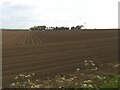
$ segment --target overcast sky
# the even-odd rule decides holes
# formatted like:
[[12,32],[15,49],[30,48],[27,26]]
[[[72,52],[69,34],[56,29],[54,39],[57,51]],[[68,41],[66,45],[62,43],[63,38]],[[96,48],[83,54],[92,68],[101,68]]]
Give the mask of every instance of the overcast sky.
[[85,26],[85,28],[118,28],[118,1],[120,0],[0,0],[0,21],[2,21],[0,28],[29,28],[32,26],[37,25],[56,26],[69,26],[67,27],[74,26],[84,24]]

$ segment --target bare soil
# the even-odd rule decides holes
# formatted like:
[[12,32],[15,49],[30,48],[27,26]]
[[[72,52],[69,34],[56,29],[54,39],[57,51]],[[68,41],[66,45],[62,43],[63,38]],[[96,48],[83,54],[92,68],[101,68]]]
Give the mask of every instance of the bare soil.
[[94,30],[90,30],[92,31],[3,31],[2,34],[3,44],[2,42],[3,48],[2,52],[3,56],[3,63],[2,61],[3,69],[3,87],[8,87],[10,83],[14,81],[14,77],[22,73],[22,74],[29,73],[35,73],[36,75],[35,79],[50,77],[57,75],[63,74],[67,74],[71,73],[76,70],[77,67],[80,67],[83,71],[87,73],[88,72],[83,70],[85,69],[82,67],[84,64],[83,62],[86,60],[91,60],[95,62],[99,70],[98,72],[103,73],[103,72],[108,73],[118,72],[116,71],[118,70],[114,67],[118,62],[118,54],[117,56],[118,50],[118,31],[116,30],[98,30],[100,31]]

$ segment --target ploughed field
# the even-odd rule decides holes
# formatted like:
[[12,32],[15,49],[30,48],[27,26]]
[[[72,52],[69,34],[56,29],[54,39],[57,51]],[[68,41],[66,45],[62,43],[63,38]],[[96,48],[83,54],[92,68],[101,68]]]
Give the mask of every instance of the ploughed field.
[[82,31],[78,30],[80,31],[4,31],[2,32],[3,46],[2,55],[3,53],[3,59],[2,63],[3,67],[3,87],[7,87],[10,83],[14,81],[14,77],[20,74],[36,73],[36,79],[50,77],[57,75],[63,74],[67,74],[71,73],[75,71],[78,66],[82,71],[86,72],[88,71],[84,71],[84,67],[81,67],[85,64],[83,62],[86,60],[91,60],[95,62],[99,70],[97,71],[100,73],[107,72],[105,73],[110,73],[117,72],[117,69],[113,66],[117,64],[117,63],[118,37],[118,31],[116,30],[98,30],[100,31],[94,30],[86,31]]

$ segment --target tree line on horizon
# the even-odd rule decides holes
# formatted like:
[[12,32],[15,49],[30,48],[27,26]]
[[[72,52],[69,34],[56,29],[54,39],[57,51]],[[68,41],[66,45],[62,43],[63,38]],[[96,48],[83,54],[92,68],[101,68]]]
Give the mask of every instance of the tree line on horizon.
[[82,25],[78,25],[74,27],[75,26],[71,27],[56,27],[58,26],[54,27],[48,27],[44,25],[42,26],[35,26],[30,28],[30,30],[77,30],[83,28],[81,27],[85,27]]

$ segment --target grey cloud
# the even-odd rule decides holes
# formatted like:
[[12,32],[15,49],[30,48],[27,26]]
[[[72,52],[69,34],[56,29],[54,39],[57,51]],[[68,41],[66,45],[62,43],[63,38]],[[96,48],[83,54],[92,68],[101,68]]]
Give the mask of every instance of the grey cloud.
[[7,2],[5,3],[3,3],[1,8],[3,16],[4,15],[12,15],[12,14],[16,15],[17,13],[20,14],[18,13],[23,13],[23,14],[27,12],[28,14],[32,9],[32,7],[25,5],[12,5],[11,3]]
[[14,9],[19,10],[28,10],[32,9],[32,7],[24,5],[13,5],[15,6],[11,6],[10,8],[16,10]]

